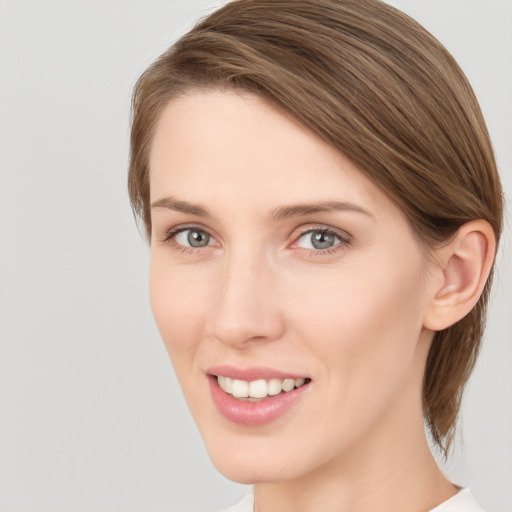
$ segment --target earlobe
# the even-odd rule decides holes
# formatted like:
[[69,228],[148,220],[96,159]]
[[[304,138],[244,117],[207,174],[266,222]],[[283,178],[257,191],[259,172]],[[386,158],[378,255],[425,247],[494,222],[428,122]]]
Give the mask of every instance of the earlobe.
[[488,222],[481,220],[476,220],[467,223],[460,227],[450,242],[437,251],[437,264],[436,272],[439,276],[424,318],[424,327],[433,331],[443,330],[452,325],[469,313],[479,299],[490,272],[494,260],[496,245],[494,231]]

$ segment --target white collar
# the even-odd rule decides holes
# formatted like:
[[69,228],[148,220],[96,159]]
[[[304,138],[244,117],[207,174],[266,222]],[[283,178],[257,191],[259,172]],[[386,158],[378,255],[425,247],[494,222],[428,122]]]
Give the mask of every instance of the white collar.
[[[446,501],[434,508],[429,512],[485,512],[483,510],[473,496],[469,488],[463,488],[455,495]],[[254,496],[252,492],[244,497],[240,502],[225,510],[225,512],[253,512],[254,502]]]

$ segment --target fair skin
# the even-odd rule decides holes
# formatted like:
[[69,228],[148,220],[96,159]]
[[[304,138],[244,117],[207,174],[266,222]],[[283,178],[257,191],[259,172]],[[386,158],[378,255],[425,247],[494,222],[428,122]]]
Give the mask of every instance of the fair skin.
[[[421,387],[427,354],[434,331],[466,314],[481,290],[493,255],[492,237],[485,223],[470,225],[432,258],[427,258],[403,213],[346,158],[295,121],[261,99],[250,94],[225,91],[201,91],[179,96],[166,106],[159,121],[150,152],[150,191],[152,207],[150,290],[154,315],[190,408],[214,464],[228,479],[255,484],[255,509],[261,512],[426,511],[454,495],[457,491],[436,466],[426,442],[422,418]],[[243,382],[273,377],[306,380],[288,395],[248,399],[233,397],[220,388],[212,368]],[[292,403],[263,420],[262,404],[278,403],[283,396],[295,396]]]

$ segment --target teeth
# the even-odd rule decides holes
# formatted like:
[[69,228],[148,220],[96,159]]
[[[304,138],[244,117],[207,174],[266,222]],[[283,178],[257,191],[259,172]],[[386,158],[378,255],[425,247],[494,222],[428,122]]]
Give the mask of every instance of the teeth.
[[288,392],[305,384],[305,378],[293,379],[281,379],[273,378],[268,381],[261,379],[250,382],[237,379],[233,379],[223,376],[218,376],[217,380],[221,389],[237,398],[251,398],[260,399],[269,396],[275,396],[282,392]]
[[263,379],[259,380],[253,381],[249,383],[249,396],[253,398],[264,398],[267,394],[267,382]]
[[282,384],[282,390],[286,392],[291,391],[295,386],[295,380],[293,379],[285,379]]
[[235,379],[232,382],[232,388],[231,393],[234,397],[239,398],[244,398],[249,396],[249,382]]
[[280,393],[282,389],[282,383],[281,379],[271,379],[268,383],[268,395],[272,396],[276,395]]

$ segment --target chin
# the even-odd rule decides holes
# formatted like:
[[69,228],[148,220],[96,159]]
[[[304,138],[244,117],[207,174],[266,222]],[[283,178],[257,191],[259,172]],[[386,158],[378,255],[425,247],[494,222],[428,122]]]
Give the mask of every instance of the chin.
[[263,454],[258,457],[253,457],[251,453],[242,453],[231,456],[226,456],[226,454],[211,457],[212,462],[219,472],[224,476],[230,480],[242,484],[250,484],[274,482],[293,480],[301,475],[301,471],[294,470],[274,456],[267,455]]
[[236,433],[213,429],[209,428],[204,432],[203,439],[210,458],[213,464],[220,473],[228,479],[241,484],[250,484],[289,481],[296,479],[313,470],[316,466],[326,462],[331,456],[327,453],[321,453],[312,458],[310,450],[315,449],[310,442],[308,450],[303,450],[299,447],[306,445],[306,440],[288,431],[277,435],[273,432],[266,435],[262,432],[253,432],[237,435]]

